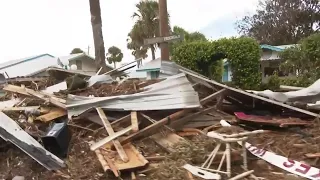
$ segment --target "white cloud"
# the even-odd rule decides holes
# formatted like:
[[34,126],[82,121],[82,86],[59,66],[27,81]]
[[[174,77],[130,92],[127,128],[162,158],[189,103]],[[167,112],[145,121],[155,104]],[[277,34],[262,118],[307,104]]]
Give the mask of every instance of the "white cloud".
[[[93,55],[93,39],[90,19],[89,0],[10,0],[10,1],[0,1],[0,20],[1,24],[0,35],[0,62],[32,55],[44,53],[49,53],[56,56],[66,55],[75,47],[79,47],[86,50],[89,44]],[[191,0],[167,0],[172,25],[178,25],[189,31],[194,31],[199,30],[207,26],[211,22],[229,14],[242,14],[253,9],[258,0]],[[131,53],[126,47],[126,43],[127,35],[134,22],[131,17],[135,9],[135,4],[140,0],[100,0],[101,6],[103,26],[103,33],[106,49],[113,45],[118,46],[124,53],[124,61],[128,62],[133,60]],[[159,56],[159,49],[157,53]]]

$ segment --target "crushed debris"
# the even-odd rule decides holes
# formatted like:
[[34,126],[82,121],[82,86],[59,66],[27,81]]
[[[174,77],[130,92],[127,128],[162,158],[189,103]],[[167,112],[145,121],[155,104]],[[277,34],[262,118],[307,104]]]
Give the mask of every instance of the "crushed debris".
[[[63,78],[47,77],[10,79],[3,86],[4,95],[0,97],[0,105],[3,116],[8,123],[0,122],[0,128],[8,124],[17,127],[24,136],[28,138],[23,145],[15,139],[22,135],[10,130],[11,137],[0,130],[0,137],[6,141],[1,141],[0,152],[1,157],[0,164],[0,179],[10,179],[21,176],[26,179],[108,179],[128,178],[161,180],[166,179],[178,180],[189,179],[200,179],[182,167],[188,164],[198,168],[213,154],[217,154],[209,168],[218,167],[221,159],[226,158],[227,147],[222,143],[220,151],[217,147],[223,141],[230,141],[231,178],[249,174],[248,179],[256,179],[253,177],[262,177],[266,179],[282,179],[287,178],[287,174],[282,170],[248,153],[246,157],[248,168],[240,168],[243,163],[243,148],[235,142],[243,140],[259,148],[315,167],[319,167],[320,147],[320,126],[318,120],[309,120],[318,117],[318,112],[313,112],[253,94],[218,83],[177,65],[181,73],[164,79],[153,79],[149,80],[135,79],[117,79],[99,80],[91,86],[86,83],[90,77],[76,76],[74,72],[64,70],[67,75]],[[60,159],[54,157],[55,163],[45,164],[43,160],[29,151],[32,143],[46,152],[55,153],[65,148],[64,158]],[[76,95],[78,105],[86,106],[86,110],[78,111],[79,117],[69,116],[71,112],[77,110],[77,105],[70,107],[69,95]],[[54,89],[53,94],[42,90],[67,80],[67,89]],[[269,130],[243,139],[237,136],[245,134],[249,130],[254,132],[261,129]],[[248,112],[248,106],[253,114],[259,114],[262,108],[269,116],[253,115],[239,116],[239,112]],[[60,127],[64,121],[70,131],[70,140],[63,132],[65,128]],[[226,120],[232,123],[232,127],[223,127],[219,124],[220,120]],[[103,100],[105,107],[89,98],[93,97],[99,98],[108,97]],[[210,132],[223,135],[224,139],[219,139],[209,136]],[[50,136],[53,142],[43,142],[43,136]],[[74,85],[74,77],[80,81],[80,85]],[[56,164],[61,165],[60,160],[67,166],[57,168]],[[171,94],[172,86],[179,93]],[[220,171],[229,171],[223,164]],[[148,97],[148,102],[142,102],[142,97]],[[253,97],[256,101],[255,105],[251,105]],[[179,108],[175,108],[174,103],[179,103]],[[276,126],[265,126],[275,122]],[[222,172],[221,177],[227,177]],[[280,111],[287,111],[285,115]],[[55,171],[48,171],[51,167]],[[127,106],[131,103],[136,106]],[[167,96],[169,100],[163,98]]]

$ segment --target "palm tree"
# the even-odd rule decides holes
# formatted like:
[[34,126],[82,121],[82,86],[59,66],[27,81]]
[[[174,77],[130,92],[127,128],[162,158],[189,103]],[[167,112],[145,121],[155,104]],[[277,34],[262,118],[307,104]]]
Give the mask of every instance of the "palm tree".
[[94,40],[95,56],[96,65],[101,66],[96,69],[102,68],[104,72],[106,70],[105,55],[105,51],[103,38],[102,31],[102,21],[101,16],[100,1],[98,0],[89,0],[91,17],[91,20],[93,35]]
[[107,62],[108,60],[109,64],[113,64],[112,63],[114,64],[114,68],[116,68],[116,62],[121,62],[123,58],[123,54],[119,48],[114,46],[113,46],[108,49],[107,58]]
[[155,59],[155,55],[156,45],[151,45],[148,47],[143,47],[143,43],[144,39],[156,37],[160,35],[159,13],[159,5],[157,1],[153,0],[143,0],[145,1],[140,1],[136,6],[137,10],[133,15],[132,17],[137,19],[128,36],[129,36],[131,40],[128,44],[128,48],[133,50],[135,54],[140,53],[141,53],[140,56],[144,57],[146,56],[142,54],[146,54],[148,49],[150,48],[152,53],[152,59]]

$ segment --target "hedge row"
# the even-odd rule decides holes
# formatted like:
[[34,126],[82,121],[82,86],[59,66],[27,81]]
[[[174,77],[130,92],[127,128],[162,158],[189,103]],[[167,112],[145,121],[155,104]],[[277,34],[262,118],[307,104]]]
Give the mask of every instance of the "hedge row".
[[197,42],[185,43],[181,45],[173,50],[173,60],[185,67],[195,71],[204,75],[214,80],[221,81],[223,70],[223,66],[222,59],[226,58],[231,67],[232,75],[232,85],[240,88],[247,89],[257,89],[260,85],[261,80],[261,76],[259,68],[260,62],[260,48],[258,43],[253,39],[245,37],[240,38],[220,39],[216,41],[206,42]]

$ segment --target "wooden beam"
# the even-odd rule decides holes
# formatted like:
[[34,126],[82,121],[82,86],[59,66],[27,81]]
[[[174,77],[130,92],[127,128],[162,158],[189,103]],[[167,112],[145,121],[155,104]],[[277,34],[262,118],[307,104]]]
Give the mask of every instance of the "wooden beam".
[[138,132],[139,131],[139,127],[137,113],[136,111],[132,111],[131,114],[131,123],[133,128],[132,131],[134,132]]
[[193,113],[189,115],[175,121],[170,124],[170,127],[175,129],[178,130],[184,128],[182,125],[185,124],[192,119],[198,116],[206,114],[210,112],[216,108],[214,105],[213,107],[211,107],[207,108],[195,113]]
[[128,115],[127,115],[117,120],[112,122],[111,124],[113,127],[121,125],[121,124],[129,122],[131,117],[131,114],[130,114]]
[[43,100],[47,102],[49,102],[54,105],[61,108],[66,109],[65,102],[66,104],[66,100],[60,98],[54,97],[55,96],[43,92],[35,91],[34,90],[23,87],[21,87],[13,85],[6,85],[3,89],[7,91],[8,91],[25,95],[29,96],[33,96]]
[[[121,141],[122,144],[128,143],[129,142],[140,137],[150,135],[148,134],[156,131],[156,129],[157,129],[164,125],[165,125],[169,122],[176,120],[180,118],[193,110],[194,109],[183,109],[164,118],[149,126],[143,129],[136,133],[134,133],[128,136]],[[204,105],[212,99],[216,98],[218,95],[215,96],[211,95],[210,94],[210,98],[207,97],[200,101],[201,104]]]
[[[110,136],[114,135],[115,133],[103,110],[99,107],[97,108],[96,109],[109,135]],[[115,140],[112,141],[116,149],[119,154],[119,155],[124,162],[128,162],[129,161],[128,157],[125,152],[122,146],[119,141],[115,139]]]
[[182,72],[189,75],[201,80],[205,81],[213,85],[218,86],[221,88],[224,88],[230,91],[236,92],[247,96],[261,100],[266,102],[280,106],[286,108],[302,113],[312,116],[316,117],[320,117],[319,114],[318,114],[305,110],[295,107],[279,102],[256,95],[242,90],[231,87],[206,78],[194,73],[189,72],[182,69],[178,69]]
[[107,137],[97,142],[90,147],[91,150],[93,151],[103,146],[109,142],[116,139],[117,138],[131,131],[132,130],[132,126],[130,126],[120,131],[114,133],[114,134]]
[[222,89],[206,97],[199,102],[202,104],[202,105],[207,103],[214,99],[215,99],[223,94],[226,90],[227,89]]
[[43,122],[47,122],[51,121],[60,117],[66,116],[67,114],[66,110],[59,108],[52,108],[48,113],[37,117],[36,120],[39,120]]

